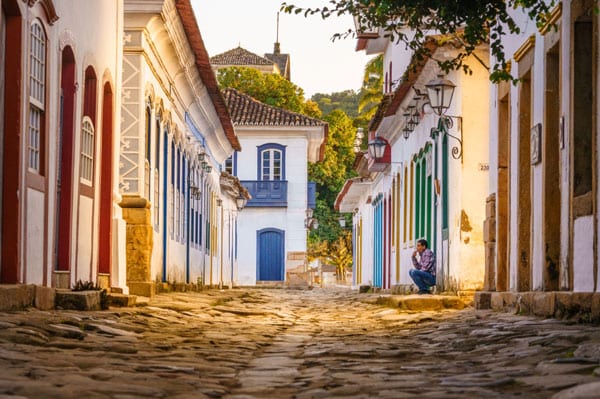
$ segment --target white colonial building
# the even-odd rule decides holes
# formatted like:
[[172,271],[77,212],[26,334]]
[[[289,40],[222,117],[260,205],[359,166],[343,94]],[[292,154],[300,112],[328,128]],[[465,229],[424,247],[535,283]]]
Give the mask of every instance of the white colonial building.
[[220,209],[234,207],[237,198],[248,194],[236,179],[222,179],[216,168],[240,147],[212,69],[189,0],[124,0],[106,1],[84,0],[0,0],[0,122],[2,190],[0,283],[21,283],[68,289],[80,280],[143,295],[153,294],[155,282],[206,283],[213,267],[230,265],[235,222],[226,224]]
[[521,34],[507,36],[503,41],[505,52],[510,59],[510,73],[520,79],[517,85],[506,83],[492,86],[490,97],[491,132],[490,137],[490,204],[487,215],[491,233],[488,240],[493,252],[486,260],[487,269],[486,288],[493,291],[514,292],[541,291],[598,292],[600,279],[599,261],[600,227],[598,221],[598,177],[599,173],[598,150],[600,103],[598,56],[600,48],[598,33],[600,18],[597,12],[597,1],[558,2],[547,25],[540,28],[524,14],[513,10],[512,14],[521,29]]
[[1,0],[0,8],[0,128],[2,163],[2,239],[0,283],[23,283],[47,286],[68,287],[78,279],[90,281],[110,272],[110,260],[117,257],[112,240],[111,220],[119,216],[118,191],[112,183],[119,178],[114,152],[118,152],[120,108],[121,42],[123,23],[123,2],[69,1],[39,0],[35,1]]
[[[359,153],[355,165],[360,177],[349,180],[338,196],[335,206],[342,212],[353,212],[354,228],[354,283],[387,289],[412,284],[408,271],[412,268],[411,257],[418,239],[425,238],[437,256],[437,286],[445,290],[474,290],[482,286],[484,274],[484,253],[483,226],[488,180],[488,71],[473,57],[467,61],[474,72],[470,76],[456,70],[440,78],[441,72],[436,62],[455,55],[455,51],[446,38],[431,36],[427,43],[433,59],[419,61],[385,38],[372,35],[359,40],[359,47],[375,53],[383,51],[385,78],[384,97],[368,127],[369,142],[378,146],[382,154]],[[434,82],[455,85],[449,106],[434,113],[436,105],[427,85]],[[476,51],[481,60],[487,60],[487,47]]]
[[316,162],[322,159],[328,126],[325,122],[289,111],[264,104],[234,89],[226,89],[223,93],[238,137],[244,150],[235,153],[226,165],[226,170],[239,178],[252,197],[238,218],[237,270],[233,280],[239,285],[254,285],[258,282],[285,282],[286,273],[299,267],[306,267],[306,256],[307,240],[306,211],[315,207],[315,184],[307,182],[307,162]]

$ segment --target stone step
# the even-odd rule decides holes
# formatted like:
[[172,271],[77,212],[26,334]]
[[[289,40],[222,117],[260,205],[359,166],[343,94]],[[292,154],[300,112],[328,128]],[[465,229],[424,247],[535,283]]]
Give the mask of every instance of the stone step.
[[435,311],[447,309],[463,309],[468,306],[464,299],[458,296],[442,295],[382,295],[377,299],[376,303],[406,311]]
[[68,290],[57,290],[56,293],[55,305],[57,310],[80,310],[84,311],[97,310],[101,310],[101,290],[72,291]]
[[111,292],[108,296],[108,300],[109,306],[118,307],[132,307],[136,306],[137,296],[133,295],[128,295],[120,293],[115,293]]

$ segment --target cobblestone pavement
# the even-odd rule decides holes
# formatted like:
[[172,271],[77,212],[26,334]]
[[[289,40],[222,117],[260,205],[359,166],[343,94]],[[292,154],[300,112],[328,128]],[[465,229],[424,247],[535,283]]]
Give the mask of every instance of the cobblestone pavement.
[[0,397],[59,398],[221,398],[235,399],[258,398],[557,398],[598,398],[600,390],[600,329],[596,326],[472,310],[408,313],[374,304],[376,295],[362,294],[347,290],[323,290],[242,289],[158,295],[144,307],[108,310],[103,312],[43,311],[36,310],[0,313]]

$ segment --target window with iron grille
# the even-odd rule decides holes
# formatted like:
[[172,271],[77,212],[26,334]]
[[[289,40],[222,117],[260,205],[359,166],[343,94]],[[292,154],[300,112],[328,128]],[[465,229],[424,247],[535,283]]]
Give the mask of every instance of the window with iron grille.
[[45,107],[46,47],[46,35],[41,25],[38,21],[34,21],[31,25],[30,29],[29,74],[30,89],[29,102],[29,116],[28,139],[27,149],[28,153],[27,160],[29,170],[38,174],[42,174],[41,153],[43,142],[43,124]]
[[92,184],[93,175],[94,137],[94,127],[90,118],[86,116],[83,119],[81,133],[81,145],[80,168],[80,176],[83,182],[90,185]]

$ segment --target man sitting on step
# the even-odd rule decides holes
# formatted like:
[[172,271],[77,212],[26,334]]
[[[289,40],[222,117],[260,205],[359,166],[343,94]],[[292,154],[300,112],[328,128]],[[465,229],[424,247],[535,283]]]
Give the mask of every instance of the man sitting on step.
[[427,240],[423,239],[419,239],[416,244],[416,248],[411,257],[414,268],[409,271],[410,276],[419,289],[418,294],[430,294],[430,286],[435,286],[436,282],[436,272],[435,255],[432,250],[429,249]]

